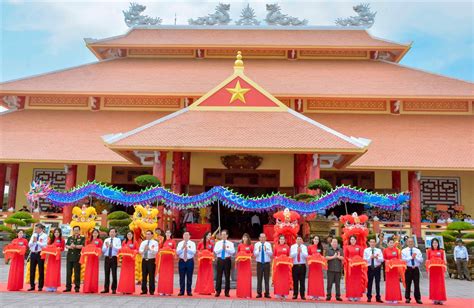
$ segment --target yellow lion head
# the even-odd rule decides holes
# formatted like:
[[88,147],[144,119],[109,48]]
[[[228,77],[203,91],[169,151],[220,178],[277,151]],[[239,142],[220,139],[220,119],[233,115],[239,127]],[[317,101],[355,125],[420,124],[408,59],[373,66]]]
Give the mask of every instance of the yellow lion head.
[[153,232],[158,226],[158,213],[159,213],[158,209],[154,208],[149,205],[143,206],[139,204],[134,205],[135,211],[132,218],[132,222],[130,223],[129,228],[137,235],[144,237],[145,232],[149,230]]
[[76,226],[79,226],[81,231],[81,235],[88,236],[95,227],[96,223],[95,222],[97,215],[95,208],[90,206],[83,205],[82,208],[76,206],[72,210],[72,220],[70,223],[70,227],[73,228]]

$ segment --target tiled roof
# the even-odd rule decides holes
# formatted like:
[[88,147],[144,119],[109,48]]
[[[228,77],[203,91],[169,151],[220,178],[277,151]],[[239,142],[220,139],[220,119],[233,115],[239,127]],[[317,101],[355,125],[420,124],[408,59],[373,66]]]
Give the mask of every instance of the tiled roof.
[[311,118],[342,132],[349,135],[363,136],[372,140],[367,152],[349,167],[366,168],[409,169],[413,170],[426,168],[431,169],[464,169],[474,170],[474,116],[449,116],[411,115],[395,116],[391,115],[317,114],[306,114]]
[[254,112],[246,111],[193,111],[185,109],[179,111],[165,119],[161,119],[134,130],[109,141],[109,147],[116,149],[176,149],[186,151],[196,150],[201,151],[233,151],[290,152],[313,152],[318,149],[323,152],[347,151],[365,152],[364,146],[357,141],[320,125],[293,111],[275,112],[258,111]]
[[[474,84],[405,67],[398,64],[377,61],[351,60],[300,60],[294,61],[245,59],[247,75],[275,96],[323,96],[362,97],[375,96],[395,98],[402,97],[467,97],[471,99],[474,97]],[[162,59],[122,58],[124,59],[109,60],[0,84],[0,93],[71,93],[94,94],[152,94],[200,96],[214,87],[217,81],[225,79],[229,73],[229,59]]]
[[289,29],[281,29],[282,27],[270,29],[254,28],[239,29],[233,28],[226,28],[200,29],[185,27],[155,27],[157,28],[131,29],[127,34],[100,40],[87,40],[90,46],[99,45],[122,46],[189,46],[206,47],[210,46],[239,47],[260,47],[271,46],[293,48],[304,47],[322,47],[326,46],[333,47],[391,47],[406,48],[407,45],[391,42],[373,37],[365,30],[325,28],[310,28],[306,27]]
[[139,126],[166,114],[157,112],[104,112],[49,110],[23,110],[0,115],[0,161],[9,161],[16,162],[20,161],[45,162],[79,162],[112,163],[119,164],[128,163],[125,159],[104,146],[101,136],[107,133],[117,132]]

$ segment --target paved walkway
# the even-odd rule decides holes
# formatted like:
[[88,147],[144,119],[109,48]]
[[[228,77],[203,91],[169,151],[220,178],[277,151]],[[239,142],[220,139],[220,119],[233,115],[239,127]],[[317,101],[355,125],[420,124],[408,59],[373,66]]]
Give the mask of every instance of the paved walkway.
[[[351,304],[344,302],[341,304],[329,302],[295,302],[291,300],[287,300],[283,302],[278,301],[246,300],[228,299],[224,298],[216,299],[211,296],[205,298],[201,297],[195,297],[191,298],[185,297],[167,297],[149,296],[145,297],[139,296],[128,296],[118,295],[114,296],[92,295],[77,294],[73,293],[66,294],[60,293],[51,294],[46,292],[38,293],[16,292],[2,292],[0,295],[0,307],[86,307],[90,308],[97,307],[157,307],[161,308],[174,307],[197,307],[201,308],[214,307],[222,308],[231,307],[286,307],[314,307],[316,303],[318,307],[340,307],[343,305],[349,305],[352,307],[367,307],[367,304],[361,305]],[[457,298],[450,301],[448,301],[446,306],[455,307],[450,304],[461,307],[466,308],[474,307],[474,283],[465,281],[455,280],[447,278],[446,282],[447,288],[448,298]],[[3,259],[0,259],[0,282],[2,285],[6,284],[8,276],[9,265],[5,265]],[[421,290],[423,297],[428,296],[428,280],[425,276],[421,281]],[[103,275],[101,263],[100,284],[102,284]],[[176,289],[178,286],[177,274],[174,281]],[[64,281],[65,268],[64,265],[61,272]],[[255,277],[253,279],[253,286],[257,285]],[[382,283],[382,294],[384,291],[384,283]],[[425,304],[429,304],[428,300],[424,299]],[[383,307],[391,307],[388,304]],[[345,290],[343,284],[341,289]]]

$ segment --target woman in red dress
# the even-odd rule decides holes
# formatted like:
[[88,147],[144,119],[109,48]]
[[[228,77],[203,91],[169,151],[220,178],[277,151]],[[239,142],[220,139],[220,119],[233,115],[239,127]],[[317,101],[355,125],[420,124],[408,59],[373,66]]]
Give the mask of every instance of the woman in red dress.
[[396,303],[402,300],[402,297],[400,285],[400,279],[399,268],[395,267],[389,269],[388,267],[390,260],[400,259],[400,255],[399,251],[395,246],[395,240],[391,237],[388,241],[388,247],[383,251],[383,255],[385,262],[386,273],[385,274],[386,285],[385,290],[385,299],[387,303]]
[[[127,255],[122,255],[122,259],[120,276],[117,291],[124,294],[135,294],[135,257]],[[134,239],[134,233],[131,231],[127,231],[126,237],[122,243],[122,248],[120,252],[135,253],[138,249],[137,244]]]
[[159,271],[158,286],[158,295],[173,295],[174,275],[174,262],[176,246],[176,242],[172,238],[172,234],[170,230],[165,231],[165,239],[162,246],[158,254],[159,261],[157,262],[157,266]]
[[213,257],[214,241],[212,237],[211,232],[206,232],[201,242],[199,242],[197,249],[199,254],[198,261],[198,271],[196,283],[194,292],[198,294],[205,295],[209,295],[214,293],[215,291],[213,279]]
[[[318,263],[312,263],[309,265],[308,284],[308,289],[307,294],[311,300],[312,299],[319,300],[320,298],[325,296],[324,288],[323,271],[323,265]],[[319,236],[315,236],[313,239],[313,245],[308,246],[308,256],[316,256],[321,257],[324,255],[323,251],[323,247],[321,242]]]
[[285,236],[281,235],[279,238],[278,243],[274,248],[274,254],[275,258],[273,267],[274,269],[273,276],[274,290],[274,294],[276,298],[280,298],[285,299],[289,294],[291,278],[291,265],[287,264],[288,260],[284,260],[281,262],[277,261],[279,256],[284,256],[289,257],[290,249],[286,243]]
[[[99,263],[99,257],[92,255],[88,255],[86,259],[85,266],[85,270],[83,292],[86,293],[98,293],[98,285]],[[101,249],[103,244],[102,240],[99,237],[100,234],[98,229],[93,229],[91,236],[88,242],[88,245],[93,245]]]
[[[56,257],[52,256],[48,256],[47,261],[45,277],[44,285],[47,291],[52,292],[56,292],[58,287],[61,285],[61,258],[57,259]],[[53,246],[59,248],[60,252],[64,251],[65,247],[65,242],[62,236],[62,232],[60,228],[55,228],[51,237],[48,244]]]
[[14,253],[11,259],[10,263],[10,267],[8,279],[7,290],[10,291],[17,291],[23,289],[24,279],[24,256],[26,251],[26,247],[28,247],[28,242],[24,237],[23,239],[24,234],[24,230],[17,230],[17,238],[12,240],[11,244],[19,248],[23,251],[19,253]]
[[344,256],[347,270],[346,275],[346,297],[351,301],[359,301],[361,298],[366,287],[363,277],[363,270],[362,266],[357,266],[349,267],[349,260],[357,256],[363,258],[363,247],[356,244],[357,240],[355,236],[351,236],[349,241],[349,245],[344,246]]
[[252,298],[252,284],[251,261],[251,257],[253,253],[253,246],[251,243],[250,237],[248,233],[244,233],[241,242],[238,246],[237,254],[237,258],[243,258],[237,262],[237,283],[236,294],[238,298]]
[[427,263],[427,268],[429,272],[429,299],[434,301],[434,305],[442,305],[443,301],[447,300],[446,296],[445,279],[445,254],[443,249],[440,249],[438,239],[434,238],[431,242],[431,248],[427,252],[427,257],[430,267]]

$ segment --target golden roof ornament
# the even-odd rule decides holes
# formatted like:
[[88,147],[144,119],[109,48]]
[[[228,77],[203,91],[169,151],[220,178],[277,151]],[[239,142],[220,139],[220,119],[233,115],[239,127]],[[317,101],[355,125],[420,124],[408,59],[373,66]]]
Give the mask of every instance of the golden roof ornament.
[[242,58],[243,58],[242,55],[241,51],[238,51],[236,57],[236,61],[234,63],[234,73],[243,72],[244,68],[244,64]]

